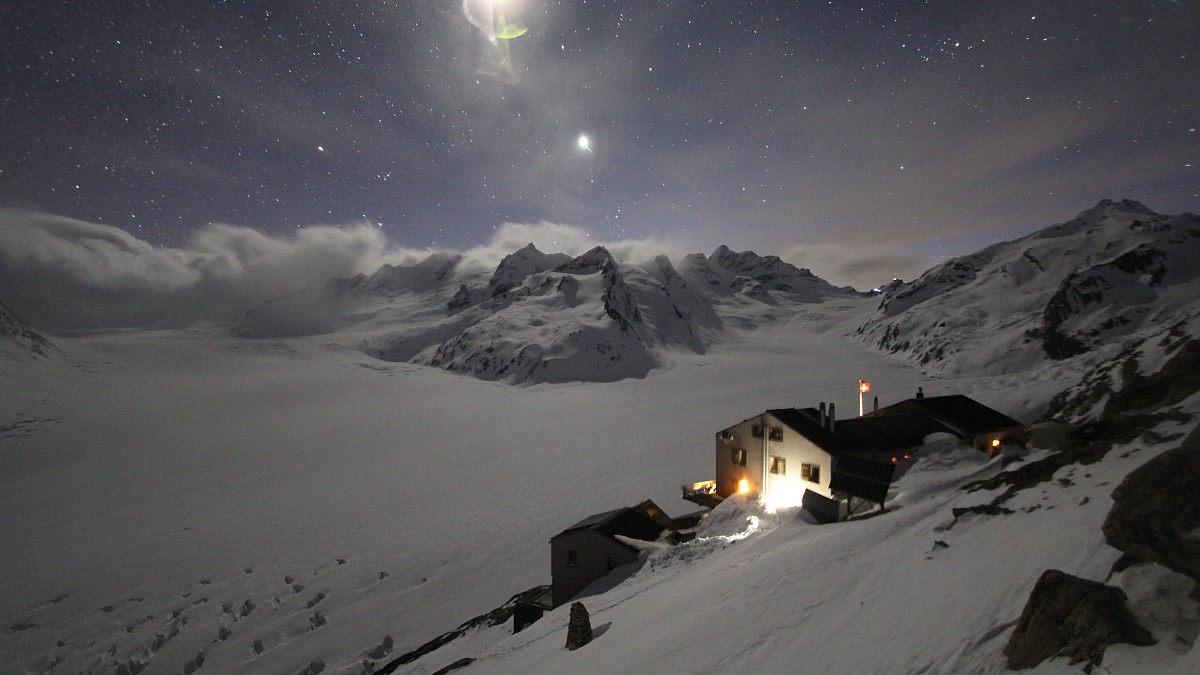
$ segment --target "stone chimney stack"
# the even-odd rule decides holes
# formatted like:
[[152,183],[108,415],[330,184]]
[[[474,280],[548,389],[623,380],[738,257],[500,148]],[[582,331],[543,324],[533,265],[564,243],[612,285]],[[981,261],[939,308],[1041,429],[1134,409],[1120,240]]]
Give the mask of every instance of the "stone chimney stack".
[[919,399],[923,399],[925,396],[923,391],[923,387],[918,387],[918,390],[916,394],[916,398]]
[[819,422],[821,427],[823,428],[827,426],[826,407],[826,403],[822,401],[819,406]]
[[831,433],[835,431],[836,414],[835,413],[835,404],[832,402],[830,402],[828,408],[828,429]]
[[877,394],[873,399],[873,412],[878,413],[879,409],[879,400]]

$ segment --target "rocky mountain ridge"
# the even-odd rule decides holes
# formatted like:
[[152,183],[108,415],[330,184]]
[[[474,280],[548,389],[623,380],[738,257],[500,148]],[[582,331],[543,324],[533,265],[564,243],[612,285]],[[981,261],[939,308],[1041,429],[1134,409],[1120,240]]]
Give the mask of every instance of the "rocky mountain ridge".
[[[298,329],[362,326],[361,350],[384,361],[411,361],[512,384],[576,380],[607,380],[645,376],[672,349],[701,354],[733,330],[749,329],[793,315],[804,306],[835,299],[871,301],[868,294],[835,285],[775,257],[718,247],[711,255],[689,254],[676,266],[665,255],[640,264],[617,260],[601,246],[575,257],[543,252],[531,244],[504,257],[492,271],[468,271],[460,254],[439,253],[410,266],[385,265],[375,272],[335,282],[325,294],[305,299],[311,308]],[[894,282],[881,290],[877,309],[857,329],[858,338],[933,375],[1014,373],[1040,364],[1061,362],[1080,371],[1099,366],[1170,325],[1198,314],[1193,298],[1200,296],[1200,215],[1162,215],[1135,201],[1104,200],[1069,221],[944,262],[911,282]],[[238,329],[243,336],[272,337],[271,320],[256,325],[253,311]],[[270,318],[272,307],[264,306],[257,315]]]
[[[681,271],[664,255],[642,264],[618,261],[602,246],[572,258],[560,253],[543,253],[531,244],[504,258],[490,276],[454,277],[444,266],[424,263],[408,268],[387,269],[388,278],[404,278],[409,292],[426,295],[425,308],[444,298],[445,315],[419,329],[411,325],[364,337],[362,351],[381,360],[417,362],[485,379],[521,383],[585,380],[603,381],[644,376],[659,363],[663,350],[681,349],[703,354],[727,326],[721,315],[731,307],[754,307],[767,312],[781,303],[819,302],[828,297],[853,296],[853,289],[840,289],[773,256],[761,257],[751,252],[735,253],[722,245],[710,256],[689,254]],[[380,290],[395,291],[398,285],[380,286],[372,274],[339,287],[362,304],[380,296]],[[738,311],[738,326],[753,327],[755,312]]]
[[1042,362],[1082,357],[1089,363],[1110,358],[1169,324],[1196,315],[1195,297],[1200,297],[1200,216],[1188,213],[1176,216],[1158,214],[1138,202],[1105,200],[1073,219],[1010,242],[996,244],[974,254],[949,260],[911,282],[890,287],[882,296],[877,313],[860,327],[857,334],[874,347],[900,356],[928,372],[950,374],[999,374],[1001,368],[1026,368]]

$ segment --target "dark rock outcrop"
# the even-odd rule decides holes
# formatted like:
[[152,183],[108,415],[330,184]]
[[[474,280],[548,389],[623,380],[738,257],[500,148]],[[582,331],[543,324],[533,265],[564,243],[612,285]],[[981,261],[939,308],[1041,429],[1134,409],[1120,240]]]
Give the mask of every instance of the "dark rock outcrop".
[[1191,433],[1180,446],[1158,456],[1129,474],[1113,492],[1114,503],[1103,526],[1106,543],[1139,559],[1156,563],[1200,581],[1200,538],[1195,533],[1200,530],[1200,429]]
[[26,349],[36,356],[47,356],[49,351],[54,350],[53,345],[44,337],[26,327],[11,308],[4,303],[0,301],[0,338],[7,337],[16,344]]
[[1138,624],[1128,609],[1126,595],[1121,589],[1081,578],[1056,570],[1046,570],[1037,581],[1012,636],[1004,651],[1010,669],[1017,670],[1031,668],[1050,658],[1065,656],[1073,664],[1085,661],[1089,664],[1086,670],[1101,663],[1105,649],[1111,644],[1124,643],[1147,647],[1155,642],[1148,631]]
[[589,615],[584,605],[578,601],[571,604],[566,645],[567,650],[577,649],[591,642],[594,636],[590,623]]
[[[442,634],[425,643],[416,649],[408,652],[374,670],[375,675],[385,675],[393,673],[401,667],[433,652],[465,635],[471,630],[484,626],[496,626],[507,622],[512,616],[519,604],[530,601],[547,590],[547,586],[536,586],[513,596],[504,604],[485,614],[477,616],[461,624],[453,630]],[[462,658],[437,672],[446,672],[467,665]],[[390,639],[386,643],[389,653],[393,646]]]

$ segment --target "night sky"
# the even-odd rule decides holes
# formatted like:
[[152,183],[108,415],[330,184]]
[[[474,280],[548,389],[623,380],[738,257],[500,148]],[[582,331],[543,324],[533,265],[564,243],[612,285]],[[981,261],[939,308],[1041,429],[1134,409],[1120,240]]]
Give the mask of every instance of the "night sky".
[[247,1],[72,2],[9,0],[0,9],[0,205],[119,227],[157,246],[180,247],[206,222],[229,223],[280,236],[311,225],[370,223],[398,246],[464,249],[486,243],[505,222],[567,224],[597,241],[650,240],[705,253],[720,243],[781,255],[835,281],[861,283],[917,274],[932,261],[1067,219],[1103,198],[1134,198],[1161,212],[1200,211],[1200,2],[960,2],[647,2],[581,0]]

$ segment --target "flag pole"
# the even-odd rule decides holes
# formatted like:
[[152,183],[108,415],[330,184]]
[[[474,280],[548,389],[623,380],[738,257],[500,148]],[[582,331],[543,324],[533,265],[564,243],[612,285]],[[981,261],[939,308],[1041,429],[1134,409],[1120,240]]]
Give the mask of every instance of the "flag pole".
[[859,415],[861,418],[864,414],[863,394],[869,392],[871,387],[870,383],[859,379],[858,384],[859,410]]

